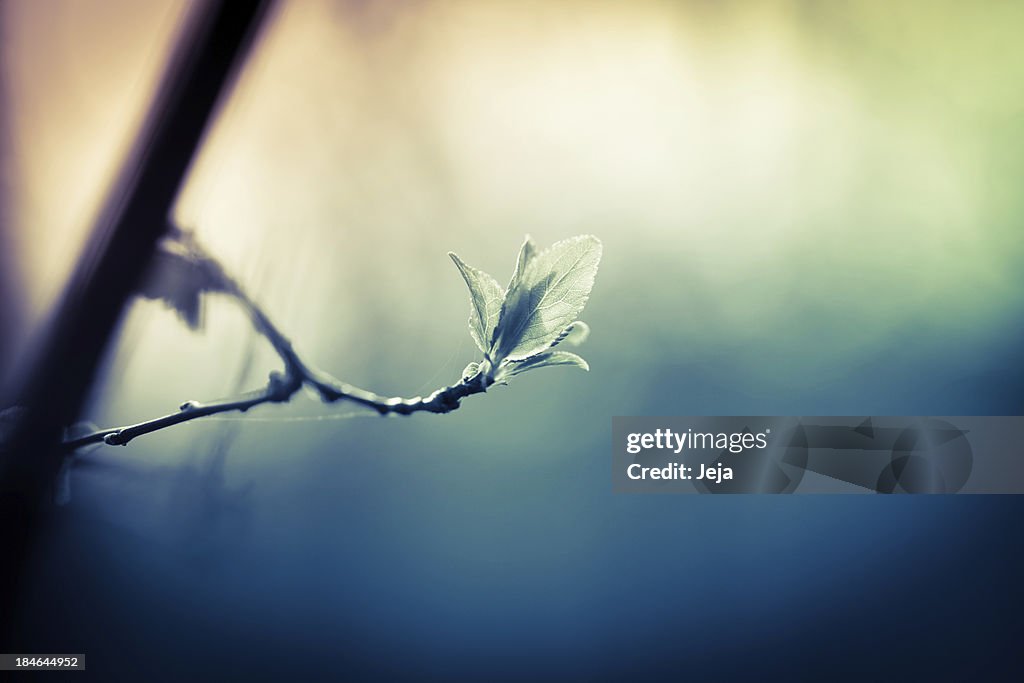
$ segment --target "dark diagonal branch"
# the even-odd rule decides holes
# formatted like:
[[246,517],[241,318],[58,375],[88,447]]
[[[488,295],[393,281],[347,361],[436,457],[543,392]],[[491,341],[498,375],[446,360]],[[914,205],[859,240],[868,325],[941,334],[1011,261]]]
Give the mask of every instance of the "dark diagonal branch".
[[[373,409],[382,415],[394,414],[407,415],[416,412],[446,413],[457,409],[462,398],[485,391],[492,382],[484,372],[465,378],[457,384],[439,389],[426,397],[402,398],[389,398],[345,383],[303,361],[287,338],[235,280],[226,274],[218,263],[201,250],[190,234],[172,230],[173,239],[162,253],[172,259],[172,263],[187,262],[192,269],[200,268],[207,279],[204,290],[221,292],[231,297],[246,311],[256,331],[270,343],[283,363],[283,372],[273,371],[265,388],[235,397],[203,403],[191,401],[181,404],[178,411],[133,425],[103,429],[65,440],[63,446],[68,451],[93,444],[125,445],[134,438],[192,420],[220,413],[236,411],[244,412],[263,403],[287,403],[304,385],[313,389],[325,404],[348,400]],[[185,249],[185,255],[175,251]]]

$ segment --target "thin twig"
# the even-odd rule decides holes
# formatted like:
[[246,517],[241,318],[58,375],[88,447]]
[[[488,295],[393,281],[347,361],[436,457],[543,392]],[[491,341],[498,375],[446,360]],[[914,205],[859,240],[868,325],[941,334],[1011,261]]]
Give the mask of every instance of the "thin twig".
[[[479,373],[456,384],[438,389],[426,397],[402,398],[388,398],[343,382],[303,361],[288,338],[276,327],[259,305],[254,302],[236,281],[225,274],[219,264],[201,252],[219,271],[220,291],[234,299],[248,314],[254,327],[272,346],[283,362],[284,372],[272,372],[267,385],[262,389],[235,397],[203,403],[192,401],[184,402],[176,412],[133,425],[103,429],[65,440],[63,444],[65,451],[71,451],[92,444],[125,445],[134,438],[202,417],[233,411],[244,412],[262,403],[287,403],[304,385],[314,389],[324,403],[347,400],[372,408],[382,415],[394,414],[407,415],[417,412],[448,413],[458,408],[462,398],[486,391],[490,383],[485,373]],[[193,241],[188,246],[194,250],[199,248]],[[182,240],[188,234],[180,234]]]

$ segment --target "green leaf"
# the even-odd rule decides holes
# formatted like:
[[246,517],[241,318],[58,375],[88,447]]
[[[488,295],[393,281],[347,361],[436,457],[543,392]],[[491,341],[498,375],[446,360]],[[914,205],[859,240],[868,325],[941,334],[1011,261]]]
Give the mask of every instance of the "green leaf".
[[470,333],[479,349],[486,354],[489,348],[500,313],[504,294],[498,282],[490,275],[465,263],[454,252],[449,252],[450,257],[459,269],[470,291],[471,307],[469,322]]
[[495,376],[495,382],[506,382],[515,376],[534,369],[551,366],[575,366],[589,372],[589,365],[584,359],[574,353],[563,351],[547,351],[532,356],[524,360],[518,361],[506,361],[499,368]]
[[553,347],[561,343],[563,343],[574,346],[579,346],[589,337],[590,331],[589,325],[582,321],[575,321],[563,330],[557,338],[552,342],[551,346]]
[[526,275],[526,270],[537,254],[537,248],[531,237],[527,235],[522,245],[518,255],[515,269],[506,293],[516,290],[520,286],[523,279]]
[[561,241],[536,255],[530,239],[523,246],[515,273],[507,291],[488,357],[497,363],[502,360],[521,361],[539,353],[559,341],[566,329],[572,325],[586,303],[594,283],[602,251],[602,245],[596,237],[585,235]]
[[464,369],[462,372],[461,380],[466,381],[470,379],[479,374],[480,370],[480,364],[476,362],[470,362]]
[[[514,271],[508,286],[503,294],[503,298],[500,312],[499,320],[505,316],[505,310],[509,297],[509,293],[520,290],[526,273],[527,267],[537,254],[537,248],[531,237],[527,235],[520,249]],[[488,342],[489,350],[494,348],[497,343],[498,330],[496,328]],[[500,361],[501,357],[496,357],[495,361]]]

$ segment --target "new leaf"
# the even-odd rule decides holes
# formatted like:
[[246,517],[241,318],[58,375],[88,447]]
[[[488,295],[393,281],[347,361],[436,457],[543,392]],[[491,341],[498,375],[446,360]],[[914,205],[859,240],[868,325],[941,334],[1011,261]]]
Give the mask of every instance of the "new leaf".
[[448,254],[459,269],[470,291],[471,307],[469,322],[470,333],[481,352],[487,354],[499,317],[504,296],[502,289],[496,280],[488,274],[465,263],[453,252]]
[[560,242],[534,256],[532,244],[529,240],[524,245],[516,271],[505,297],[489,357],[496,362],[503,360],[519,361],[541,352],[558,341],[560,336],[572,325],[586,304],[595,279],[602,251],[601,243],[597,238],[588,235],[574,237]]
[[535,368],[558,365],[570,365],[589,370],[587,362],[576,354],[550,349],[561,343],[576,345],[583,342],[589,334],[589,326],[576,318],[586,303],[593,286],[602,251],[601,242],[592,236],[586,235],[563,240],[540,253],[528,236],[518,255],[516,266],[508,287],[504,292],[491,276],[466,264],[454,253],[449,253],[470,289],[471,300],[470,333],[485,357],[481,363],[470,363],[463,373],[463,383],[482,376],[485,387],[492,382],[505,383],[512,377]]

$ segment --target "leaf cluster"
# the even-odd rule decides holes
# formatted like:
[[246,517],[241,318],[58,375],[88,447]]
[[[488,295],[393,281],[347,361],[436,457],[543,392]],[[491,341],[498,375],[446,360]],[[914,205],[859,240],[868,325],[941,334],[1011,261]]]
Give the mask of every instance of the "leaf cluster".
[[528,236],[520,250],[512,277],[504,290],[492,276],[467,264],[454,253],[448,253],[461,272],[470,292],[471,307],[469,321],[470,334],[483,355],[483,360],[469,364],[463,373],[463,382],[479,381],[485,386],[495,383],[505,383],[521,373],[541,367],[567,365],[589,370],[587,362],[576,353],[554,348],[561,344],[578,345],[589,335],[589,327],[578,318],[588,299],[594,283],[602,252],[601,242],[595,236],[583,235],[561,241],[540,252]]

